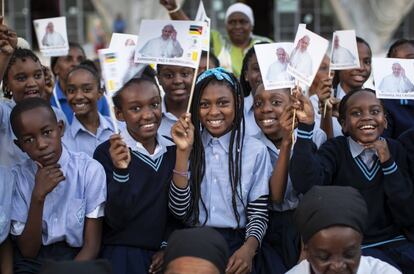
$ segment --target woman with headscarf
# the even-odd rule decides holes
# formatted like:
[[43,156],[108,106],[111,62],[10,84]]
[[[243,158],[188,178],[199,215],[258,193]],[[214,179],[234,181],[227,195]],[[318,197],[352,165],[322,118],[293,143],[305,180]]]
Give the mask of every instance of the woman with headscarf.
[[[219,60],[221,66],[229,70],[239,78],[240,75],[243,59],[248,50],[257,43],[262,42],[272,42],[269,38],[258,36],[252,33],[254,25],[254,18],[252,9],[244,3],[236,3],[227,8],[225,19],[227,35],[221,35],[218,31],[214,30],[211,31],[211,42],[210,46],[213,53]],[[160,2],[168,11],[172,20],[189,20],[189,17],[180,9],[175,0],[160,0]]]

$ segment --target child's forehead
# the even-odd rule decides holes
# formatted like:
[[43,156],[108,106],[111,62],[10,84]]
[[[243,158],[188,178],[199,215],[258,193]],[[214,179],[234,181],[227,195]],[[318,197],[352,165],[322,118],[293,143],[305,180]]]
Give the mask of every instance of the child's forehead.
[[138,83],[134,83],[125,88],[124,89],[120,94],[121,98],[124,100],[139,100],[144,99],[150,97],[159,96],[159,93],[155,84],[148,81],[143,81]]
[[17,58],[13,64],[10,68],[11,71],[24,70],[24,71],[37,70],[42,70],[42,67],[39,61],[36,61],[34,60],[30,57],[25,57],[21,58]]
[[348,107],[352,107],[350,106],[353,105],[364,103],[364,104],[368,103],[381,105],[381,102],[376,96],[373,92],[365,91],[361,91],[357,92],[350,97],[348,101]]
[[161,64],[159,68],[160,72],[177,72],[175,73],[184,72],[191,72],[192,70],[192,68],[180,66],[162,65]]
[[49,125],[53,125],[57,123],[56,117],[53,112],[53,111],[45,107],[38,107],[23,111],[19,116],[17,120],[19,121],[19,128],[22,134],[29,130],[34,131],[39,130]]

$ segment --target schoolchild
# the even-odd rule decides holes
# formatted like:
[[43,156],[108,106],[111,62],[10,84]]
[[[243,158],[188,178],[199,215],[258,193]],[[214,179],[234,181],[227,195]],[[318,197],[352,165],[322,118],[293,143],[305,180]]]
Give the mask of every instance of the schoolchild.
[[14,187],[14,181],[10,179],[11,175],[9,168],[3,167],[0,166],[0,273],[11,274],[13,273],[12,257],[13,257],[12,247],[11,243],[9,239],[10,225],[12,205],[12,198]]
[[[337,71],[333,79],[333,86],[334,88],[333,97],[338,100],[342,100],[345,95],[352,90],[357,89],[361,89],[370,76],[371,72],[371,65],[372,53],[371,49],[369,45],[366,41],[359,37],[356,38],[358,53],[359,57],[360,67],[355,69]],[[343,135],[342,131],[341,126],[337,118],[332,115],[331,111],[328,111],[327,114],[326,119],[332,118],[332,133],[330,130],[326,132],[329,138],[338,136]],[[323,103],[333,95],[330,89],[324,89],[324,92],[317,92],[321,104],[325,104]]]
[[181,115],[186,112],[190,94],[191,87],[194,75],[194,69],[188,67],[167,65],[157,65],[157,75],[161,86],[165,94],[161,104],[162,110],[162,119],[159,131],[161,135],[171,138],[171,128]]
[[225,273],[255,273],[252,264],[254,255],[260,244],[267,228],[268,216],[267,209],[268,205],[269,183],[271,168],[269,156],[265,146],[260,141],[248,136],[244,136],[243,105],[243,95],[239,84],[234,75],[221,68],[214,68],[206,71],[198,77],[191,108],[191,114],[183,114],[172,130],[172,136],[177,146],[177,158],[170,190],[170,208],[177,217],[183,219],[190,226],[208,226],[217,229],[225,238],[228,244],[231,255]]
[[[270,207],[269,218],[269,226],[262,247],[262,252],[258,253],[257,260],[263,260],[259,265],[263,266],[262,273],[280,273],[280,269],[276,269],[274,264],[275,258],[282,257],[287,270],[295,265],[299,259],[300,247],[300,238],[296,227],[293,222],[293,213],[299,202],[301,195],[293,189],[288,170],[292,147],[292,137],[293,109],[290,89],[265,90],[263,85],[259,85],[255,92],[253,105],[256,122],[261,130],[255,137],[263,142],[267,147],[271,160],[272,166],[274,167],[272,176],[270,180],[270,195],[272,203]],[[326,140],[326,136],[324,132],[315,126],[313,141],[318,147]],[[297,136],[297,130],[295,129],[293,134]]]
[[[69,50],[68,55],[64,56],[54,57],[51,58],[51,67],[52,71],[56,78],[53,94],[54,95],[50,98],[52,106],[56,107],[62,110],[66,117],[69,124],[72,123],[73,112],[69,104],[65,94],[67,77],[69,71],[86,59],[86,56],[84,50],[81,45],[73,42],[69,42]],[[105,97],[101,97],[98,103],[98,109],[101,114],[105,116],[110,116],[109,107]]]
[[15,273],[37,273],[45,260],[90,260],[96,258],[100,249],[102,222],[106,194],[105,173],[102,166],[84,153],[74,153],[66,149],[61,142],[63,131],[63,123],[57,119],[48,101],[38,98],[28,98],[18,103],[12,110],[10,119],[13,130],[17,138],[15,142],[21,150],[28,154],[30,158],[15,166],[12,171],[15,184],[15,189],[13,197],[12,221],[11,234],[15,236],[16,249],[15,256]]
[[66,98],[73,111],[73,117],[72,122],[68,127],[67,133],[64,136],[64,143],[71,151],[84,152],[92,157],[95,150],[98,145],[108,140],[110,136],[114,133],[114,127],[109,117],[101,115],[98,110],[98,101],[103,96],[103,92],[100,86],[100,78],[97,71],[93,68],[87,65],[82,64],[75,67],[68,73],[66,85]]
[[412,213],[414,209],[413,184],[409,177],[406,151],[398,142],[391,139],[385,139],[380,136],[387,125],[384,109],[380,100],[376,98],[374,91],[369,89],[361,89],[348,92],[339,105],[339,120],[345,135],[336,137],[326,142],[316,151],[312,141],[313,129],[313,109],[308,106],[302,95],[298,94],[297,116],[299,121],[298,128],[298,135],[290,165],[290,173],[294,189],[301,193],[305,193],[314,185],[328,185],[351,186],[359,190],[367,204],[369,214],[367,228],[364,233],[363,254],[372,256],[390,263],[407,274],[414,268],[414,245],[411,241],[414,221]]
[[126,123],[126,129],[122,130],[120,134],[115,134],[107,141],[98,146],[93,156],[104,166],[107,178],[108,195],[105,210],[102,257],[109,260],[115,272],[120,274],[158,272],[162,265],[162,253],[161,248],[168,237],[169,221],[168,196],[170,183],[175,162],[175,144],[162,136],[158,131],[162,117],[160,92],[154,79],[144,75],[139,78],[133,78],[128,82],[115,94],[114,101],[117,119]]
[[[11,166],[29,157],[13,144],[15,137],[13,133],[9,118],[13,107],[19,102],[26,98],[33,97],[37,97],[46,98],[44,73],[39,58],[30,50],[26,49],[16,48],[11,56],[7,64],[0,64],[2,70],[4,65],[5,72],[3,79],[3,89],[12,96],[11,100],[5,99],[0,102],[0,145],[2,148],[0,151],[0,164],[6,166]],[[54,108],[57,118],[66,123],[65,115],[58,109]]]
[[252,136],[257,135],[260,131],[260,129],[255,122],[254,115],[253,101],[253,97],[258,86],[262,83],[262,79],[259,65],[257,59],[254,47],[251,47],[247,52],[243,60],[242,68],[241,72],[240,81],[241,86],[244,96],[244,115],[246,130],[246,134]]

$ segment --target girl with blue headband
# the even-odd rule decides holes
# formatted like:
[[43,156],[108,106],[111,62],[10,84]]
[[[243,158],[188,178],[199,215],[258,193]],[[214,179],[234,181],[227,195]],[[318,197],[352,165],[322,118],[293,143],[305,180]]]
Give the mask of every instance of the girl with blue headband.
[[183,114],[172,129],[172,136],[177,147],[176,162],[170,192],[170,208],[174,215],[182,219],[190,226],[206,226],[213,227],[223,235],[228,244],[231,255],[227,265],[226,273],[255,273],[252,266],[253,258],[267,229],[268,217],[267,209],[268,205],[269,179],[272,169],[266,147],[260,141],[244,135],[243,106],[243,95],[238,81],[234,75],[221,68],[216,68],[205,71],[198,77],[190,109],[191,113]]

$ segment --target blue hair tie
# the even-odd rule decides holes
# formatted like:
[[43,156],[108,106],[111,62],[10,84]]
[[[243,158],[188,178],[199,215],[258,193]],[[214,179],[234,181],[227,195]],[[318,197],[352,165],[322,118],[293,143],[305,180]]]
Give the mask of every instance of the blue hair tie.
[[221,67],[217,67],[219,68],[215,68],[204,71],[201,75],[198,76],[196,83],[197,84],[206,78],[211,76],[212,75],[218,80],[220,81],[225,80],[230,83],[234,88],[235,86],[235,84],[231,77],[229,76],[228,71]]

